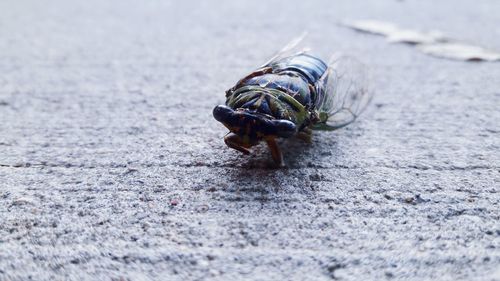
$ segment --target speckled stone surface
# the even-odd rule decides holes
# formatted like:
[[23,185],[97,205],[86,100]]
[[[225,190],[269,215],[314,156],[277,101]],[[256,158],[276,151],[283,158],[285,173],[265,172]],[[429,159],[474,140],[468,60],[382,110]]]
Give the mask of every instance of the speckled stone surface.
[[[354,32],[336,24],[343,19],[379,19],[423,30],[439,29],[453,37],[496,50],[500,49],[500,6],[498,1],[312,1],[78,1],[2,0],[0,10],[0,280],[444,280],[500,280],[500,64],[448,61],[427,56],[404,44],[389,44],[382,38]],[[224,102],[224,91],[239,78],[260,65],[288,41],[307,29],[312,47],[323,57],[338,50],[362,60],[373,75],[371,85],[376,97],[361,119],[350,127],[331,133],[316,133],[311,146],[294,139],[284,143],[287,169],[275,169],[265,147],[258,147],[252,156],[243,156],[225,147],[222,138],[227,131],[210,116],[213,106]]]

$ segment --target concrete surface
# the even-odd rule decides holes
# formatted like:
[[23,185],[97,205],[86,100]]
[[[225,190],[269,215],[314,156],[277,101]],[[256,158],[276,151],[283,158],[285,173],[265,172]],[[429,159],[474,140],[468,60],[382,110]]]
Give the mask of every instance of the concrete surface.
[[[387,43],[381,38],[358,33],[335,24],[342,19],[382,19],[411,28],[438,29],[457,39],[500,50],[499,1],[286,1],[78,1],[3,0],[0,4],[0,280],[253,280],[500,280],[500,127],[500,63],[466,63],[428,57],[407,46]],[[355,56],[370,68],[377,97],[358,123],[334,133],[317,133],[311,146],[297,141],[288,141],[285,157],[289,167],[281,170],[271,169],[271,160],[264,147],[248,158],[226,148],[221,139],[227,131],[210,116],[213,106],[224,101],[224,90],[304,30],[308,30],[315,48],[323,57],[336,49]]]

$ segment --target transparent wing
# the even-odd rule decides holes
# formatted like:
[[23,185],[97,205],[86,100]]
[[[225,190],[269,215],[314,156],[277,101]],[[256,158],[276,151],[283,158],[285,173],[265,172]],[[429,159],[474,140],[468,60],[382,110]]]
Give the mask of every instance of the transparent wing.
[[330,61],[329,66],[327,71],[317,84],[318,99],[316,105],[320,115],[320,122],[312,128],[319,130],[335,130],[343,127],[355,121],[372,99],[373,92],[368,89],[368,76],[366,68],[362,63],[351,57],[334,55]]
[[299,37],[295,38],[292,40],[274,56],[270,59],[263,65],[260,67],[265,67],[272,66],[275,64],[288,57],[291,57],[298,54],[305,53],[309,51],[308,47],[304,46],[305,39],[307,35],[306,31],[299,36]]
[[[226,91],[226,95],[239,87],[246,81],[252,78],[269,72],[269,71],[280,67],[280,64],[284,64],[287,62],[287,58],[291,58],[290,59],[296,55],[307,52],[310,50],[304,46],[304,39],[307,35],[306,31],[303,34],[296,38],[292,40],[274,56],[256,70],[252,72],[246,76],[242,78],[230,89]],[[271,80],[265,82],[268,83],[274,82]]]

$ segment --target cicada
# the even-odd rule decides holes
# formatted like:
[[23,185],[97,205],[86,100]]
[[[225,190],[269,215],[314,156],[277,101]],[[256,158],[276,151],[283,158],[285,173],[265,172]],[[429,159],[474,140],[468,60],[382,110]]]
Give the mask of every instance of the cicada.
[[367,88],[365,69],[362,64],[349,57],[333,56],[328,63],[310,53],[308,49],[295,49],[300,39],[291,42],[268,62],[240,80],[233,87],[226,91],[226,105],[217,105],[213,111],[213,117],[231,131],[224,137],[226,145],[245,154],[250,154],[249,149],[262,141],[267,143],[274,161],[279,166],[284,166],[283,155],[277,143],[277,138],[289,138],[296,136],[310,144],[313,130],[324,130],[333,131],[352,123],[364,109],[371,99],[371,93]]

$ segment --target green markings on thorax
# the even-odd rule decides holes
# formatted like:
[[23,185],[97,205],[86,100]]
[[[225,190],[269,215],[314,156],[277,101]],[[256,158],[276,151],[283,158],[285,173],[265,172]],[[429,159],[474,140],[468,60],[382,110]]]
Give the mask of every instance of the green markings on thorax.
[[247,102],[259,96],[259,100],[257,101],[258,107],[266,95],[271,98],[269,106],[272,112],[277,114],[279,116],[273,116],[279,118],[285,118],[294,122],[300,126],[308,117],[309,113],[306,107],[287,93],[279,90],[252,85],[248,86],[243,86],[228,94],[226,104],[232,108],[237,109]]

